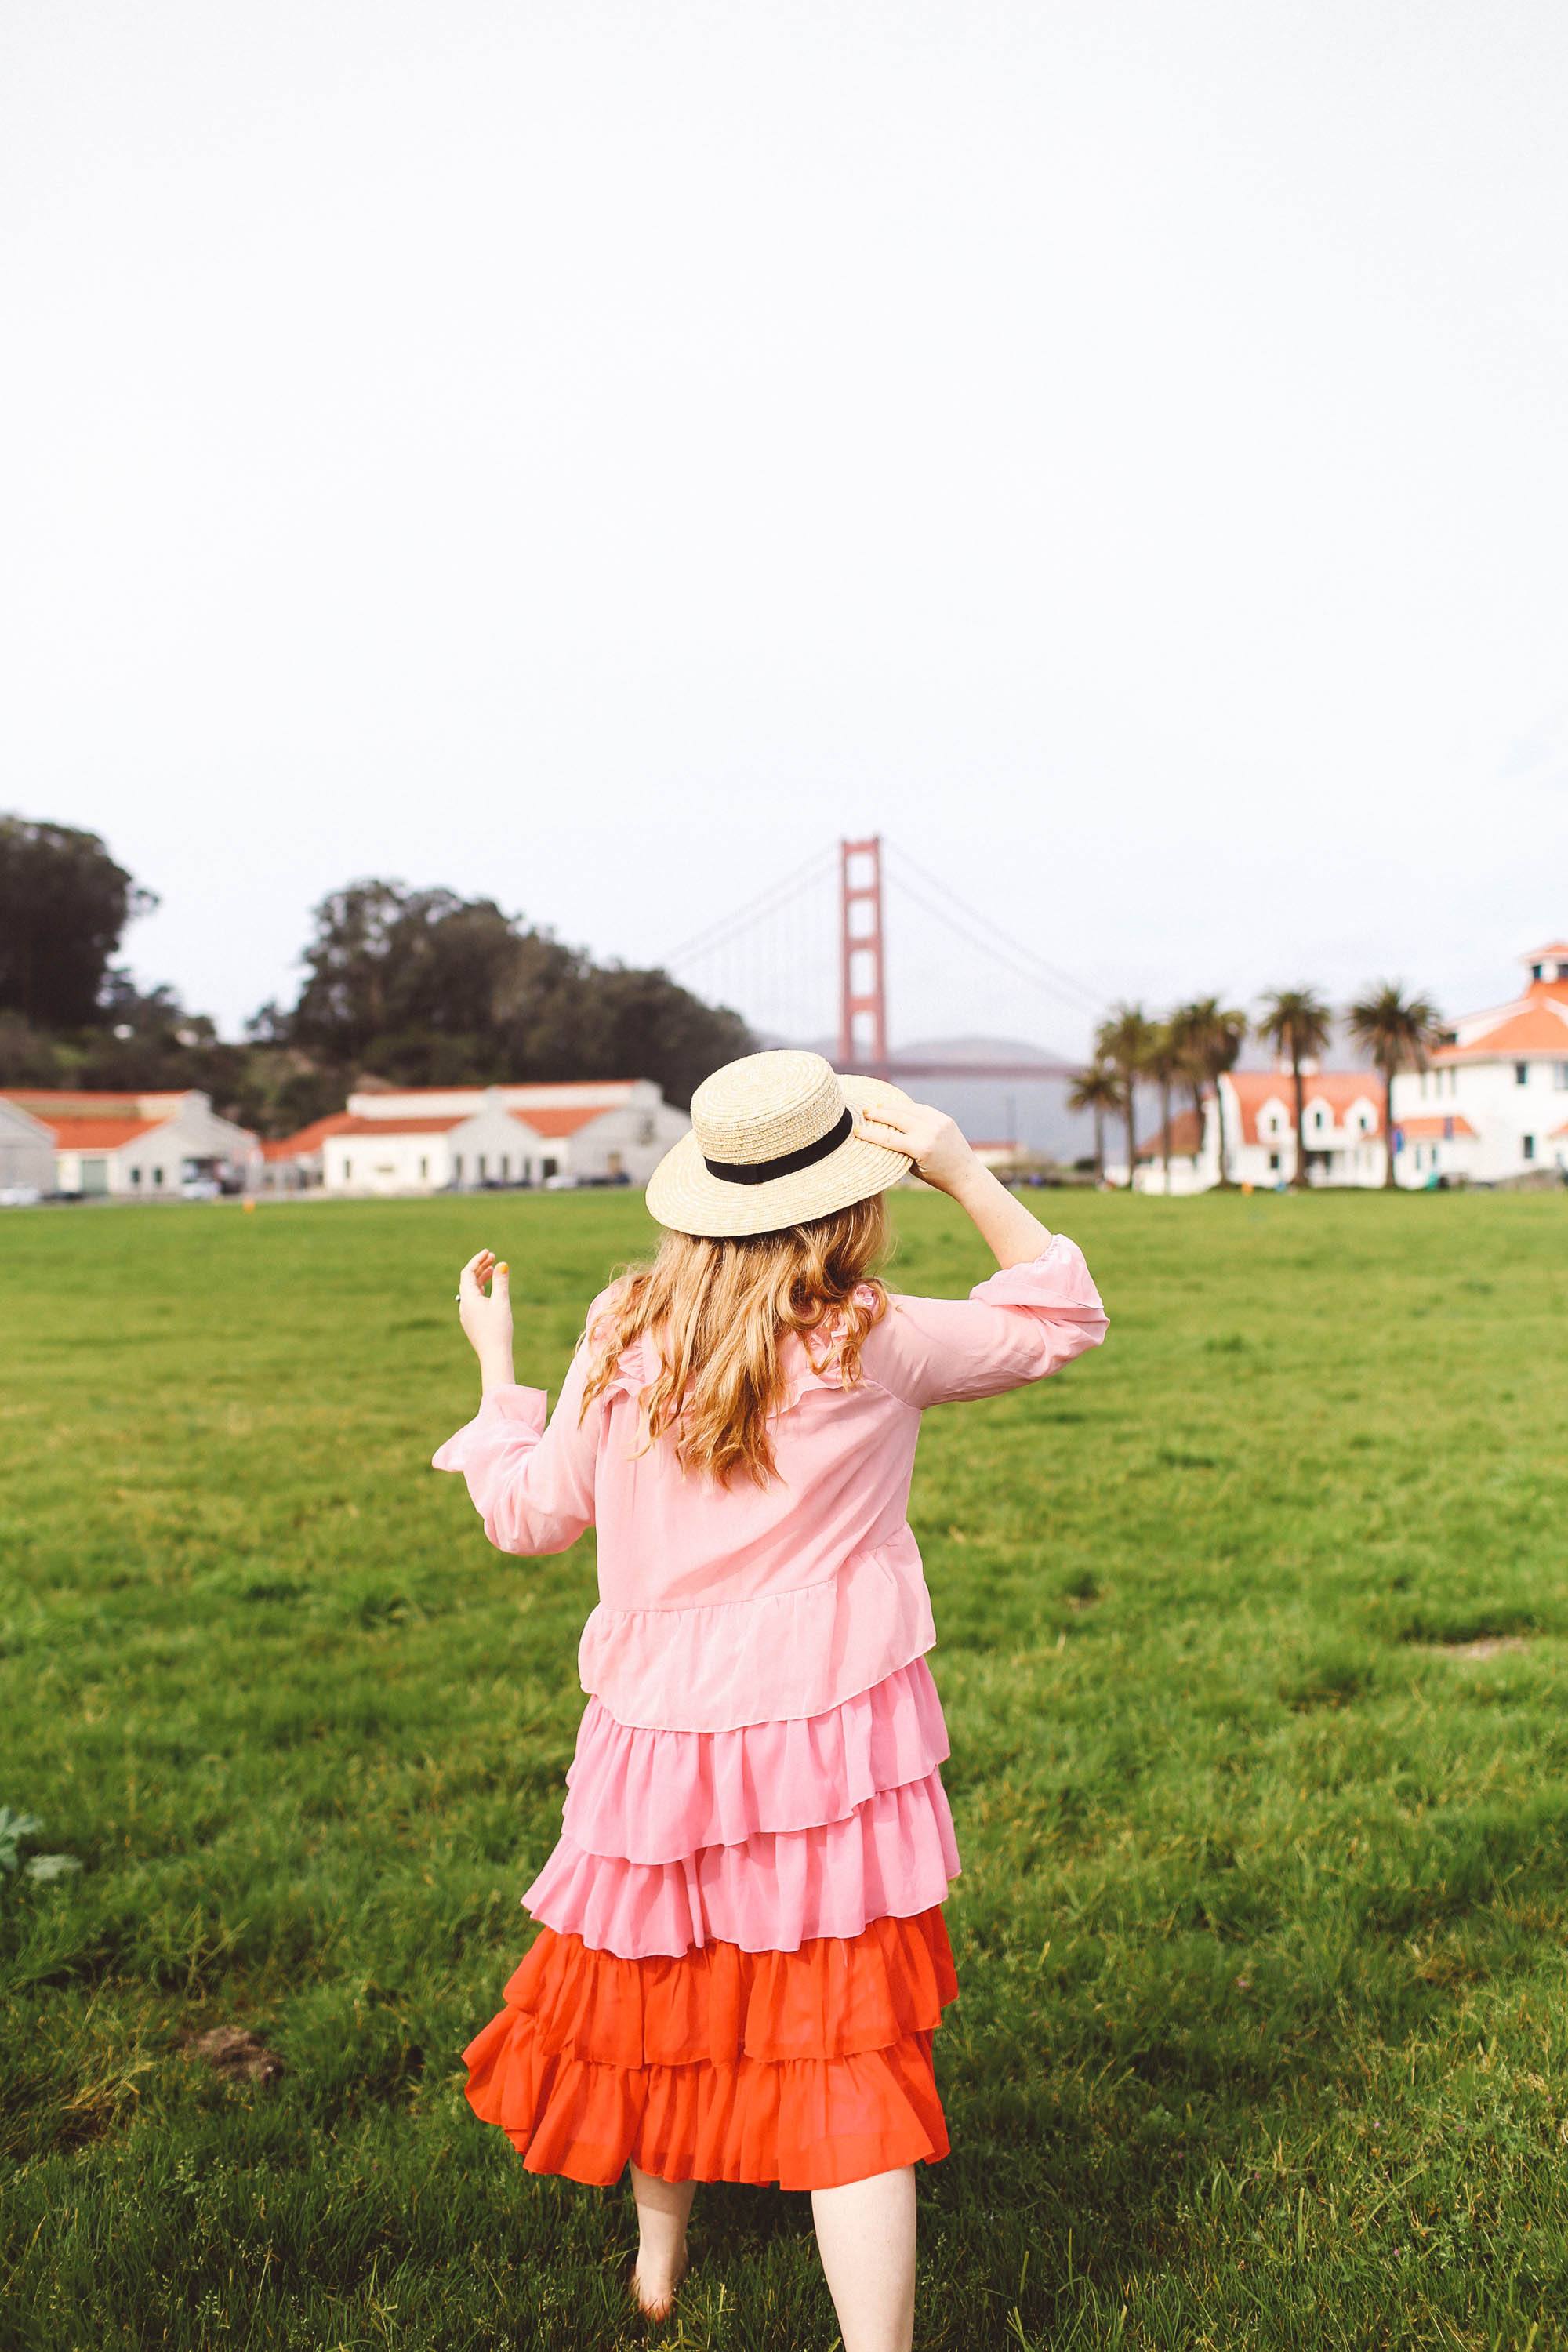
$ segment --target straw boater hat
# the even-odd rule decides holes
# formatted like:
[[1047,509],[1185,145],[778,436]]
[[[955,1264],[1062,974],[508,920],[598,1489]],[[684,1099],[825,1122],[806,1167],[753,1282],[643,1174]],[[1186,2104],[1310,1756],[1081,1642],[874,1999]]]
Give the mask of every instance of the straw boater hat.
[[910,1097],[889,1083],[836,1072],[817,1053],[788,1049],[759,1053],[725,1065],[701,1083],[691,1100],[692,1129],[663,1158],[647,1185],[647,1206],[656,1221],[680,1233],[714,1238],[750,1236],[815,1220],[881,1192],[909,1174],[909,1156],[854,1134],[856,1113],[885,1107],[910,1108]]

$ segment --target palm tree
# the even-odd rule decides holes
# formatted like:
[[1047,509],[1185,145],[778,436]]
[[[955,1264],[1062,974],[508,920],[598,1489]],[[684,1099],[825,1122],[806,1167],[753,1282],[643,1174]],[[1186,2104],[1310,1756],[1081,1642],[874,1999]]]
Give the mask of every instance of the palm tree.
[[[1153,1024],[1143,1066],[1146,1074],[1159,1087],[1161,1128],[1161,1153],[1163,1189],[1167,1197],[1170,1192],[1171,1097],[1173,1084],[1183,1075],[1185,1066],[1184,1053],[1173,1019]],[[1202,1114],[1199,1108],[1199,1133],[1201,1144]]]
[[1384,1082],[1385,1190],[1395,1186],[1395,1171],[1392,1093],[1394,1077],[1403,1067],[1424,1069],[1439,1030],[1440,1016],[1429,998],[1405,994],[1400,982],[1384,982],[1372,986],[1348,1008],[1347,1022],[1352,1035],[1371,1055]]
[[1105,1148],[1104,1123],[1107,1111],[1121,1108],[1121,1087],[1115,1073],[1098,1060],[1079,1072],[1068,1096],[1068,1108],[1076,1112],[1090,1111],[1093,1115],[1096,1181],[1103,1183],[1105,1173]]
[[1095,1033],[1096,1056],[1112,1071],[1120,1089],[1120,1105],[1126,1125],[1128,1146],[1127,1190],[1132,1190],[1135,1167],[1135,1090],[1138,1078],[1146,1073],[1154,1026],[1140,1004],[1118,1003]]
[[1304,1190],[1308,1183],[1305,1136],[1303,1061],[1321,1055],[1332,1036],[1332,1010],[1326,1001],[1309,987],[1271,991],[1264,996],[1262,1016],[1255,1025],[1258,1037],[1289,1058],[1293,1081],[1296,1137],[1296,1163],[1291,1181],[1294,1187]]
[[1201,1129],[1203,1118],[1203,1087],[1205,1081],[1214,1087],[1218,1133],[1218,1182],[1221,1189],[1230,1189],[1229,1151],[1221,1077],[1234,1068],[1249,1029],[1247,1015],[1238,1009],[1224,1007],[1217,997],[1210,996],[1179,1006],[1169,1023],[1177,1041],[1183,1066],[1188,1076]]

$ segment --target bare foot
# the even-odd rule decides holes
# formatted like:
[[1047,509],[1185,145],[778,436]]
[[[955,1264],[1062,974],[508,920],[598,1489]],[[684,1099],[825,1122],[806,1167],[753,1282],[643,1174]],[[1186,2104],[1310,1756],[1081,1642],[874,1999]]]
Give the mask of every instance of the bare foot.
[[650,2318],[661,2320],[668,2316],[677,2292],[687,2272],[688,2262],[683,2251],[674,2268],[657,2267],[643,2254],[639,2254],[632,2274],[632,2292],[640,2310]]

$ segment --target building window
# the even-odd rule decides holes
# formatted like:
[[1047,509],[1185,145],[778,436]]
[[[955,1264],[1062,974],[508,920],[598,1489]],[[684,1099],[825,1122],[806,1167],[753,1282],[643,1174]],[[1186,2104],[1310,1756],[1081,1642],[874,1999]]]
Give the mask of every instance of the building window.
[[1532,1134],[1525,1134],[1522,1139],[1523,1158],[1527,1160],[1533,1160],[1536,1155],[1536,1137]]
[[1277,1150],[1268,1155],[1268,1163],[1270,1173],[1278,1173],[1280,1167],[1280,1155]]
[[485,1154],[481,1153],[477,1156],[476,1167],[478,1179],[482,1182],[486,1176],[487,1171],[487,1159]]
[[142,1171],[139,1166],[132,1166],[130,1170],[130,1179],[132,1188],[137,1188],[141,1185]]
[[418,1177],[421,1181],[426,1181],[428,1176],[428,1160],[426,1156],[421,1156],[418,1160]]
[[352,1160],[345,1156],[342,1165],[342,1180],[345,1184],[352,1180]]
[[1527,1062],[1519,1062],[1514,1065],[1516,1085],[1522,1086],[1528,1084],[1529,1066]]
[[499,1174],[501,1181],[505,1182],[509,1181],[510,1168],[510,1156],[504,1153],[500,1156],[499,1164]]
[[1568,1090],[1568,1062],[1558,1062],[1553,1066],[1553,1084],[1557,1090]]
[[154,1188],[162,1188],[164,1179],[164,1170],[161,1165],[153,1168],[152,1171],[152,1179]]
[[542,1175],[546,1181],[557,1172],[557,1160],[552,1157],[545,1157],[542,1161]]
[[459,1153],[453,1156],[453,1171],[454,1181],[460,1182],[463,1177],[463,1156]]

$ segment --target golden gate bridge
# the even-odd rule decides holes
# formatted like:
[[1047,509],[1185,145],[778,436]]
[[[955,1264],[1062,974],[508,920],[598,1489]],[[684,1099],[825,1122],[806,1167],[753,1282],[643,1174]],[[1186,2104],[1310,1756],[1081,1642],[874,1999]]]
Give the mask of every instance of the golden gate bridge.
[[[892,1077],[1028,1081],[1077,1076],[1082,1061],[1046,1047],[1026,1058],[972,1058],[889,1048],[887,906],[889,893],[917,909],[926,935],[933,923],[1002,971],[1082,1019],[1104,1009],[1092,990],[996,925],[895,843],[879,835],[840,841],[674,949],[664,966],[710,999],[733,1003],[759,1028],[788,1035],[826,1037],[836,1008],[835,1057],[841,1067]],[[752,1007],[769,1006],[768,1019],[754,1019]]]

